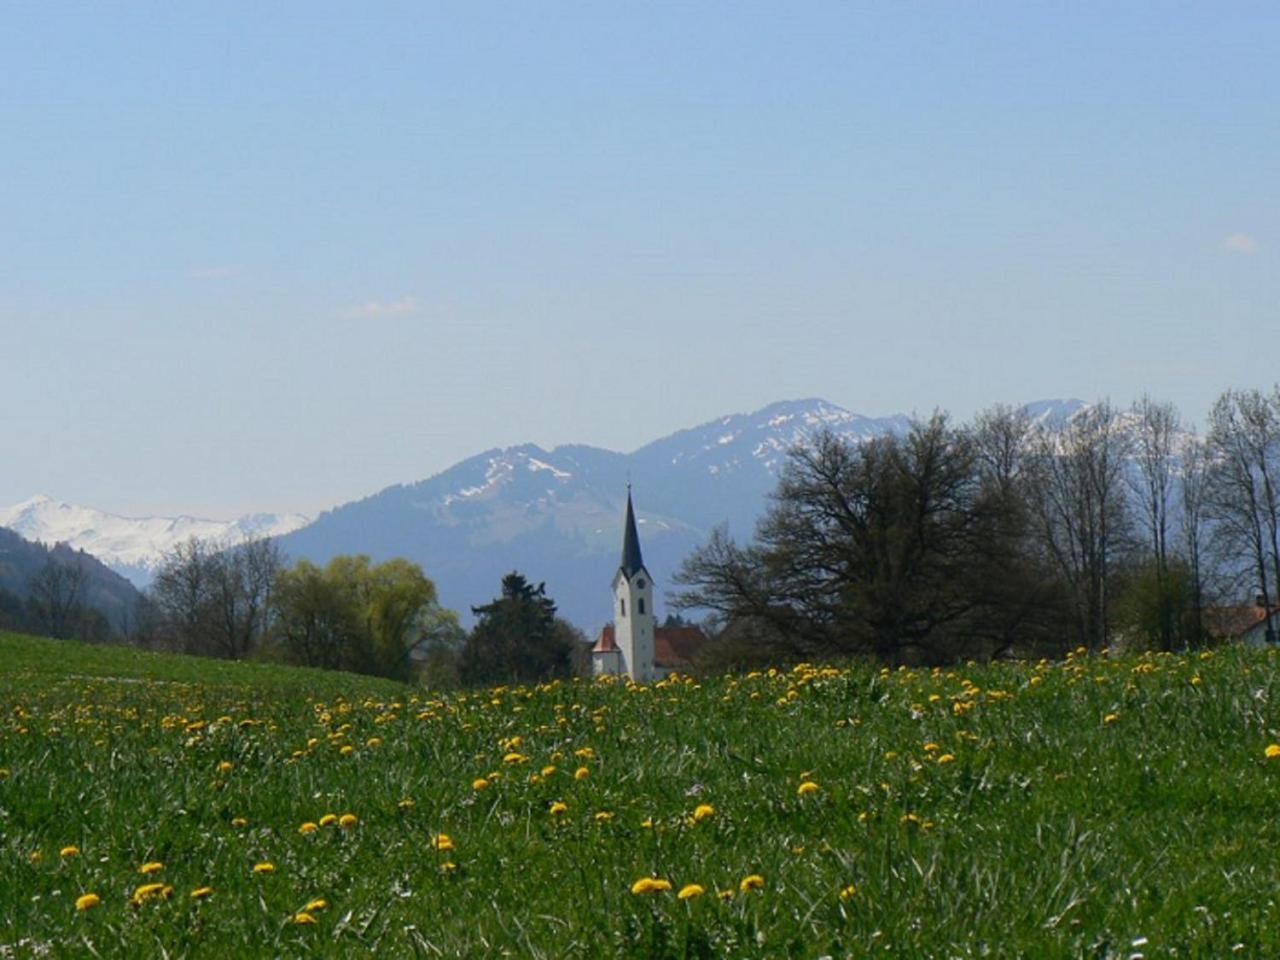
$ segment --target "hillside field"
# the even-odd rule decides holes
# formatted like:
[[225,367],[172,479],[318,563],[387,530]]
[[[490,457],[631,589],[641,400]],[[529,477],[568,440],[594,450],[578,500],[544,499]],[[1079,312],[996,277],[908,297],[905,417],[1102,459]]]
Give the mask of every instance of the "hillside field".
[[252,664],[231,664],[0,634],[0,957],[470,956],[555,957],[978,957],[1280,956],[1280,761],[1278,654],[1235,649],[1123,659],[1077,656],[1061,663],[886,671],[871,666],[819,667],[646,687],[580,681],[443,696],[365,678]]

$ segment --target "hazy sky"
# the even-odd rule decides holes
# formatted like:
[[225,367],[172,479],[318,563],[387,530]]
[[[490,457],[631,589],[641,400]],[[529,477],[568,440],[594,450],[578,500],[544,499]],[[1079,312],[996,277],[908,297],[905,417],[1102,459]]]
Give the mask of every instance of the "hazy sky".
[[1269,386],[1280,378],[1280,3],[636,3],[166,3],[35,3],[0,7],[0,505],[40,492],[122,513],[314,510],[424,476],[491,445],[582,441],[625,451],[682,426],[780,399],[817,395],[868,415],[945,407],[963,417],[995,400],[1158,394],[1197,419],[1225,386]]

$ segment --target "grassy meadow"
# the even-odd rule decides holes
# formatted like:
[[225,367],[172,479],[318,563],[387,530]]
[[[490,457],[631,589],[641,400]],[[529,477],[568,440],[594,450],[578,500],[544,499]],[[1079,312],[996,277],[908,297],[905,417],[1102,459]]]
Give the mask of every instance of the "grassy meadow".
[[1280,759],[1266,749],[1280,739],[1280,656],[1230,648],[1195,654],[920,670],[806,667],[733,678],[667,681],[647,687],[581,681],[444,696],[350,675],[207,661],[0,634],[0,957],[376,956],[649,957],[981,957],[1280,957]]

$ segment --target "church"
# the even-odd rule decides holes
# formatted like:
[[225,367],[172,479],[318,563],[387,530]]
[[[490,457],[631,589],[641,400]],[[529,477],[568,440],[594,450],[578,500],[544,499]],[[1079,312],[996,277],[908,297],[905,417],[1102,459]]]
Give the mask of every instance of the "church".
[[706,638],[700,628],[691,626],[657,627],[653,603],[653,579],[644,566],[630,488],[628,484],[621,562],[612,582],[614,621],[602,629],[591,651],[593,675],[625,675],[635,682],[647,682],[660,679],[674,672],[688,672],[699,649]]

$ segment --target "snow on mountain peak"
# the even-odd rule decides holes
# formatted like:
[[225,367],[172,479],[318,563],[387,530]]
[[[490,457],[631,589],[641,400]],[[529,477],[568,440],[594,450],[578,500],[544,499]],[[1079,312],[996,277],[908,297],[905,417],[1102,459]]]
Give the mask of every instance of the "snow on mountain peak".
[[282,536],[310,522],[310,518],[300,514],[251,514],[228,521],[212,520],[188,516],[168,517],[124,517],[39,495],[9,507],[0,507],[0,526],[10,528],[26,539],[51,544],[61,542],[88,553],[141,586],[148,582],[164,553],[187,539],[234,540],[247,536]]

